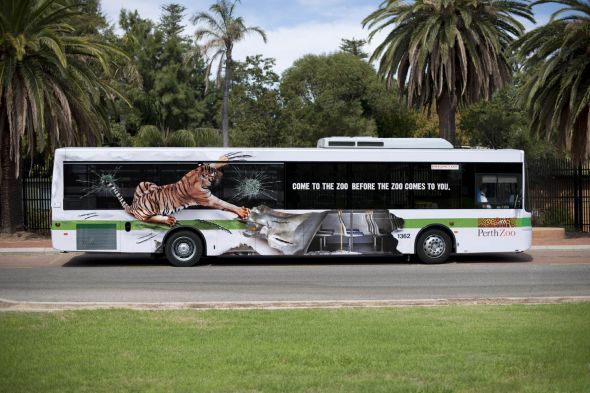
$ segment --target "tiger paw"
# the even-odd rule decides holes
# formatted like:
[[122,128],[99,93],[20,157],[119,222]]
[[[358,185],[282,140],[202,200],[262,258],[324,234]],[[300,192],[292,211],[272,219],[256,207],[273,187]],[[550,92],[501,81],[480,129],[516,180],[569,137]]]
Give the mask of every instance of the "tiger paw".
[[234,212],[242,219],[247,219],[250,215],[250,209],[243,207],[239,208]]
[[168,216],[165,221],[165,224],[170,226],[174,226],[176,224],[177,220],[176,218],[172,216]]

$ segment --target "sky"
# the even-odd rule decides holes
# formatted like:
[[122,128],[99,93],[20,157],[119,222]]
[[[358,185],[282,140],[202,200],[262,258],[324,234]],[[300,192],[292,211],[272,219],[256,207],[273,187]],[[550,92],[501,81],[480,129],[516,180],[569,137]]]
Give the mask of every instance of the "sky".
[[[361,27],[361,21],[378,7],[382,0],[242,0],[236,10],[237,15],[244,17],[247,26],[259,26],[267,33],[268,43],[264,43],[260,36],[253,34],[235,46],[234,57],[238,60],[244,60],[246,56],[259,54],[276,59],[275,71],[281,73],[293,64],[295,60],[306,54],[323,54],[332,53],[338,50],[342,38],[366,39],[369,32]],[[101,0],[102,10],[110,23],[116,26],[121,8],[138,11],[141,17],[157,21],[160,17],[162,5],[172,1],[186,6],[186,33],[191,34],[196,29],[189,21],[189,17],[200,11],[207,11],[214,0]],[[544,24],[556,8],[555,4],[534,7],[537,24]],[[384,37],[383,33],[376,36],[364,49],[370,53]],[[522,21],[528,30],[535,27],[529,22]]]

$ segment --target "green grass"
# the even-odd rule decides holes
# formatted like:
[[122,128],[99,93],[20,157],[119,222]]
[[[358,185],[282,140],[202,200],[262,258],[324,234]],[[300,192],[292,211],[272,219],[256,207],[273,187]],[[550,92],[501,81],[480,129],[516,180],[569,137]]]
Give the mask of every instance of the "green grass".
[[322,392],[590,392],[590,303],[577,304],[514,306],[456,306],[424,308],[252,311],[133,311],[123,310],[75,311],[48,313],[0,313],[0,392]]

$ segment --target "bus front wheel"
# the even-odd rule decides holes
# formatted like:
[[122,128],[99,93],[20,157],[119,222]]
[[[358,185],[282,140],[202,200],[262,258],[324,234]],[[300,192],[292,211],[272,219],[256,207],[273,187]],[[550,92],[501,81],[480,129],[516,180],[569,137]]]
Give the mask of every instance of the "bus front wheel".
[[420,260],[424,263],[430,264],[443,263],[447,260],[451,252],[451,240],[447,233],[439,229],[428,229],[419,238],[417,244],[416,251]]
[[201,240],[195,233],[188,231],[180,231],[171,235],[169,239],[166,241],[165,250],[166,257],[171,264],[178,267],[188,267],[196,265],[201,258],[203,251],[203,246]]

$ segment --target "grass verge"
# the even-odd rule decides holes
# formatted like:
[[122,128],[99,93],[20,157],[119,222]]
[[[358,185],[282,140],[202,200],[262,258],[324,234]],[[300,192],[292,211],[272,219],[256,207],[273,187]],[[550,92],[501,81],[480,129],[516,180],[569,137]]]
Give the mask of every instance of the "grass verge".
[[590,303],[557,305],[461,306],[421,308],[254,311],[142,311],[117,310],[73,311],[46,313],[0,312],[0,392],[332,392],[587,392],[590,385]]

